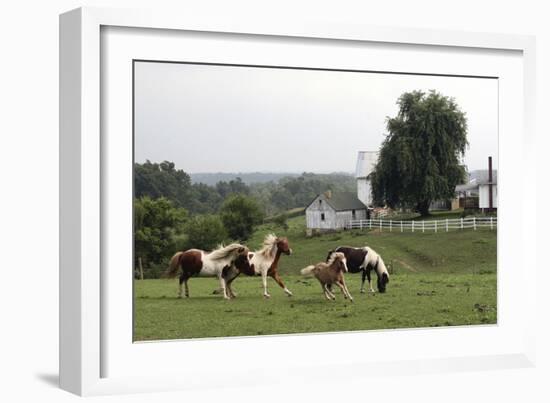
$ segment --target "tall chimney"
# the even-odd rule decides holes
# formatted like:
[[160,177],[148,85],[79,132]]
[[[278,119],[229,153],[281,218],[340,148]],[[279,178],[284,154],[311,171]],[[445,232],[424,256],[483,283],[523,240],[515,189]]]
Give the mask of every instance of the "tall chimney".
[[330,190],[328,190],[324,192],[324,194],[327,199],[331,199],[332,195],[332,191]]
[[489,194],[489,211],[493,211],[493,197],[492,186],[493,182],[492,173],[492,158],[490,155],[488,158],[488,166],[489,172],[488,170]]

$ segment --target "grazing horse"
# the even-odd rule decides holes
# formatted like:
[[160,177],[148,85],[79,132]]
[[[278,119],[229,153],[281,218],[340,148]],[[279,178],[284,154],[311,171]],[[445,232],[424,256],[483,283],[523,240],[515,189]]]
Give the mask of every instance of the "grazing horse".
[[316,277],[321,284],[325,297],[329,300],[335,300],[335,296],[329,287],[333,284],[339,286],[345,298],[353,302],[353,299],[347,288],[344,278],[344,272],[348,272],[348,268],[346,262],[346,258],[343,252],[332,252],[327,262],[320,262],[315,265],[311,265],[301,270],[301,275],[312,275]]
[[[286,287],[278,272],[278,264],[281,254],[290,255],[292,251],[289,245],[287,238],[282,237],[278,237],[273,234],[268,234],[265,238],[261,249],[257,251],[249,253],[250,262],[256,275],[261,275],[265,299],[270,297],[267,287],[267,276],[272,277],[288,296],[292,296],[292,292]],[[230,295],[235,296],[231,288],[231,283],[239,274],[236,270],[232,270],[231,277],[227,277],[227,285]]]
[[343,246],[345,247],[339,247],[334,250],[329,252],[327,258],[327,262],[333,252],[342,252],[346,256],[348,268],[351,273],[355,273],[362,272],[361,294],[365,292],[364,287],[366,277],[369,283],[369,291],[373,293],[374,291],[371,278],[371,271],[375,270],[377,274],[377,288],[380,293],[384,293],[386,290],[386,286],[389,281],[389,273],[383,260],[378,253],[369,247],[357,248]]
[[217,249],[211,252],[207,252],[197,249],[190,249],[186,251],[177,252],[171,259],[169,267],[165,273],[165,277],[172,278],[176,277],[180,268],[181,272],[179,279],[179,286],[178,297],[182,297],[182,284],[185,284],[185,296],[189,297],[188,279],[193,276],[214,277],[218,277],[220,283],[224,298],[229,299],[230,297],[226,289],[226,278],[233,273],[233,271],[250,275],[255,274],[248,259],[249,249],[241,244],[232,244],[225,247],[221,246]]

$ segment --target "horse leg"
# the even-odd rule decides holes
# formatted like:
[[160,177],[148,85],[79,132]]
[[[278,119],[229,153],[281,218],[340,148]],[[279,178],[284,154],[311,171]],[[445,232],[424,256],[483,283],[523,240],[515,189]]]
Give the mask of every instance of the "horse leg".
[[270,298],[270,294],[268,293],[267,286],[267,272],[266,272],[262,270],[261,274],[262,278],[263,288],[264,288],[264,292],[263,296],[266,298]]
[[337,282],[337,283],[340,287],[346,298],[349,298],[350,301],[353,302],[353,298],[350,293],[345,282],[345,279],[342,277],[341,281]]
[[[365,284],[365,280],[367,276],[367,269],[365,268],[363,268],[362,273],[362,280],[361,284],[360,293],[365,293],[364,284]],[[370,283],[370,279],[369,277],[369,281]]]
[[329,292],[328,285],[326,284],[324,284],[324,288],[326,292],[326,295],[329,297],[326,299],[330,299],[335,300],[336,298],[334,294],[330,291]]
[[[234,279],[240,275],[240,272],[236,269],[226,272],[228,273],[224,276],[225,278],[227,289],[230,294],[231,298],[236,296],[230,288],[230,284]],[[222,289],[221,288],[217,288],[211,293],[214,294],[218,294],[222,293]],[[223,271],[222,274],[223,276]]]
[[219,278],[220,284],[224,299],[230,299],[230,298],[227,292],[226,283],[225,278],[220,273]]
[[236,296],[231,287],[231,282],[232,284],[233,280],[237,278],[238,274],[235,276],[230,278],[226,278],[226,286],[228,293],[228,294],[230,297],[231,298],[235,298]]
[[345,299],[348,299],[348,296],[345,291],[343,287],[340,286],[340,283],[339,285],[337,281],[336,283],[340,289]]
[[331,300],[331,298],[328,292],[326,284],[321,283],[321,285],[324,295],[327,300]]
[[348,296],[343,286],[339,280],[336,280],[335,282],[336,284],[340,289],[345,299],[348,299]]
[[184,282],[185,284],[185,296],[189,298],[189,294],[187,282],[188,278],[182,273],[182,275],[180,275],[179,282],[178,294],[177,296],[178,298],[182,298],[182,294]]
[[228,284],[226,280],[226,292],[230,300],[231,299],[235,298],[235,296],[232,291],[230,286],[229,283]]
[[291,291],[286,287],[282,280],[277,271],[273,271],[270,275],[284,291],[289,297],[293,295]]
[[373,293],[375,292],[372,286],[372,282],[371,273],[372,269],[367,267],[366,269],[365,267],[366,274],[367,280],[368,278],[369,288],[369,293]]
[[189,298],[189,294],[188,279],[185,279],[184,283],[185,289],[185,294],[186,298]]

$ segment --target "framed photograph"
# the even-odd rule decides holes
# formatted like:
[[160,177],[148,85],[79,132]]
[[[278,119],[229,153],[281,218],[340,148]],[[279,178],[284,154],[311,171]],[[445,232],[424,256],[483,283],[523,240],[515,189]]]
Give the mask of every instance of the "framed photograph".
[[[536,224],[526,219],[535,187],[533,149],[534,39],[524,36],[317,24],[295,26],[267,21],[215,23],[147,12],[95,9],[73,10],[60,16],[60,382],[63,389],[82,395],[262,384],[270,381],[266,368],[286,380],[313,368],[321,379],[351,372],[386,374],[525,367],[534,361],[534,294],[529,282],[536,276],[535,244],[527,241]],[[339,354],[319,354],[330,345],[338,346]]]

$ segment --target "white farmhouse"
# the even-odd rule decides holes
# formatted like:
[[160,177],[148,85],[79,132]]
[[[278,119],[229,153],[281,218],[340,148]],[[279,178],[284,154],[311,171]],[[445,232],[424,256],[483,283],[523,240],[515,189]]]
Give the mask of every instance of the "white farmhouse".
[[357,182],[357,196],[367,207],[372,207],[373,203],[372,192],[372,188],[369,176],[373,171],[378,159],[378,152],[374,151],[359,151],[356,166],[356,172],[355,174]]
[[491,176],[488,170],[477,170],[470,173],[470,181],[466,184],[456,186],[456,192],[459,199],[467,197],[478,197],[478,207],[484,211],[487,210],[494,210],[498,208],[498,176],[496,170],[492,170]]

